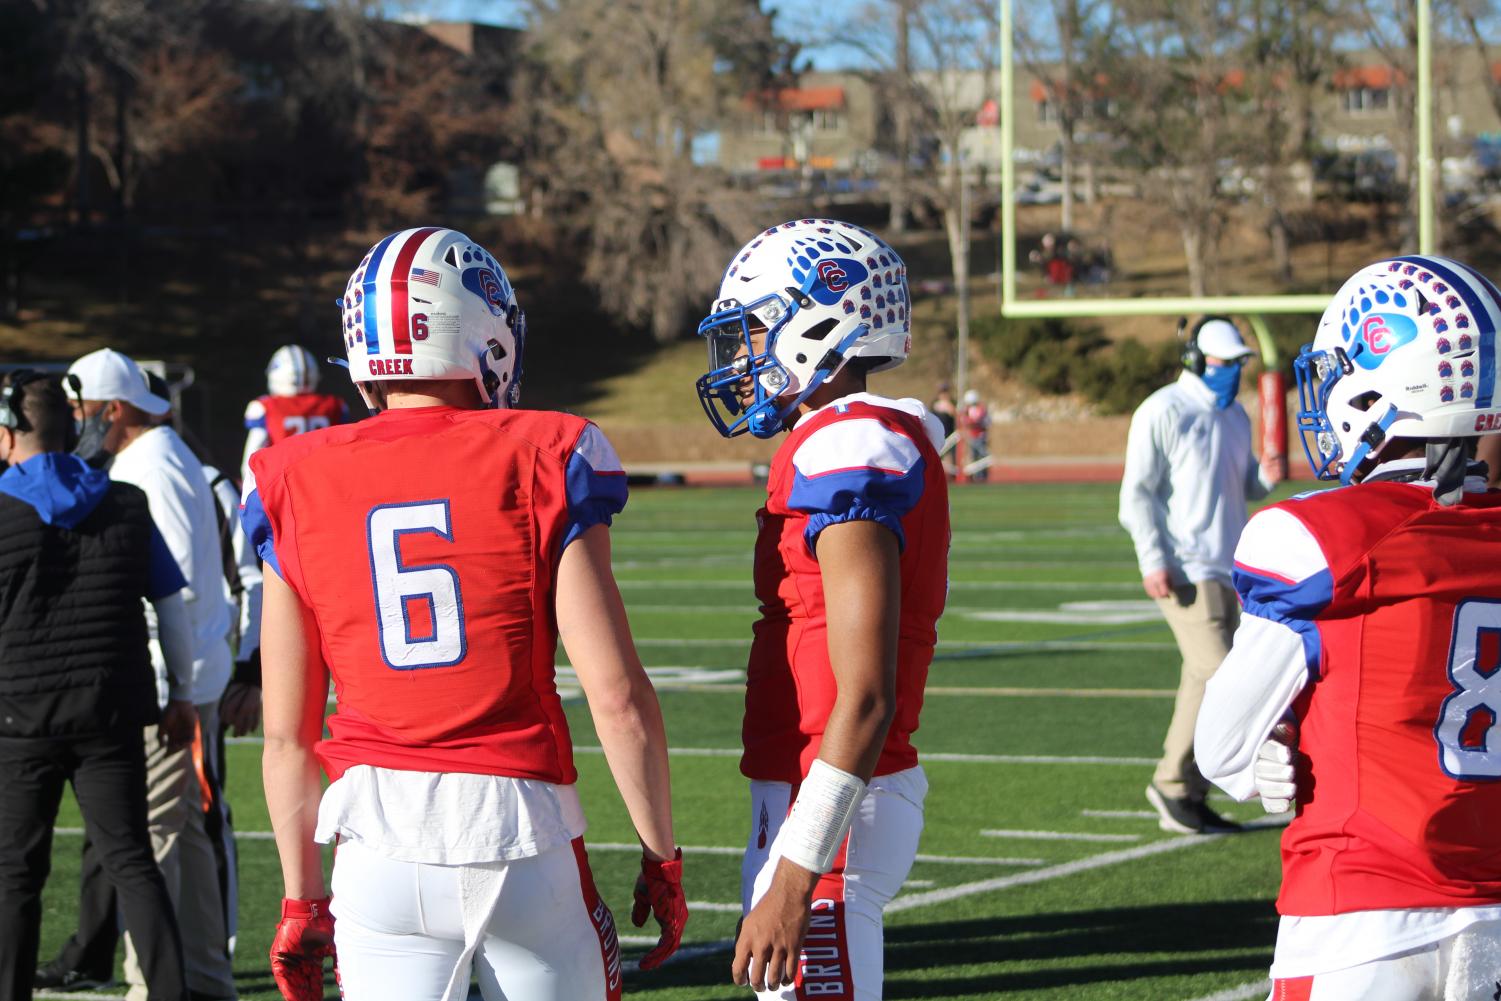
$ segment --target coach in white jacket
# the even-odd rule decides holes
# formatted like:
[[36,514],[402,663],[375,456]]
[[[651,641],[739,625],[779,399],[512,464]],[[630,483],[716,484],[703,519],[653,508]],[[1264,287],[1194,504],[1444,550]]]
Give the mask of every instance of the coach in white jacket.
[[1247,519],[1247,500],[1265,496],[1280,476],[1273,470],[1258,466],[1252,451],[1251,420],[1236,399],[1243,362],[1253,354],[1232,322],[1222,317],[1205,317],[1194,326],[1183,349],[1184,371],[1177,381],[1151,394],[1132,415],[1118,517],[1133,539],[1145,591],[1156,600],[1175,637],[1183,658],[1179,688],[1161,759],[1145,795],[1159,813],[1162,829],[1184,833],[1215,833],[1235,830],[1238,826],[1215,813],[1205,802],[1209,786],[1195,764],[1193,750],[1194,727],[1207,682],[1227,654],[1240,614],[1231,579],[1233,551]]
[[[187,985],[193,996],[220,1001],[236,997],[229,946],[223,887],[219,881],[217,856],[207,828],[204,799],[217,785],[218,706],[234,666],[228,640],[232,611],[225,594],[221,548],[214,498],[199,461],[172,428],[158,424],[152,419],[167,412],[170,402],[150,392],[144,373],[128,356],[103,348],[75,361],[68,371],[81,381],[81,397],[74,410],[83,427],[77,452],[87,459],[111,455],[110,479],[131,483],[145,492],[151,515],[189,586],[183,591],[194,639],[192,697],[199,719],[199,734],[194,747],[168,752],[148,737],[148,803],[153,846],[182,926]],[[138,969],[128,947],[126,969],[131,1001],[145,996]]]

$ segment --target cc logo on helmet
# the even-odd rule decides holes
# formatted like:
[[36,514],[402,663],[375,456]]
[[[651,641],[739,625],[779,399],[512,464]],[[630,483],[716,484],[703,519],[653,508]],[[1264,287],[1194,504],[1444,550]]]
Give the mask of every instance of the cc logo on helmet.
[[1418,333],[1417,325],[1409,318],[1400,314],[1374,314],[1364,317],[1360,322],[1356,339],[1359,350],[1352,353],[1351,359],[1366,370],[1375,369],[1396,349],[1414,340]]
[[494,316],[505,316],[509,298],[509,291],[496,274],[488,268],[472,268],[465,271],[462,276],[462,281],[465,287],[485,301]]
[[842,292],[848,289],[850,284],[848,274],[839,261],[835,260],[825,260],[818,263],[816,271],[819,277],[829,290],[835,292]]

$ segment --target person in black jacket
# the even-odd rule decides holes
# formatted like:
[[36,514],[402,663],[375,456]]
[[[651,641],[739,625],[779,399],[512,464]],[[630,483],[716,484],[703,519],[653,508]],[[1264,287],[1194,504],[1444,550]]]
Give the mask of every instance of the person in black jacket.
[[[71,781],[88,831],[118,892],[125,925],[138,943],[151,1001],[186,1000],[181,938],[164,881],[154,861],[147,826],[143,727],[159,722],[165,741],[189,743],[196,717],[188,692],[191,679],[191,635],[180,592],[186,583],[149,515],[145,494],[133,486],[114,482],[65,450],[73,426],[69,403],[58,379],[16,371],[0,388],[0,556],[0,771],[6,778],[0,785],[0,1001],[30,999],[38,949],[42,889],[49,870],[53,829],[64,783]],[[159,618],[159,639],[169,670],[169,699],[162,710],[148,650],[143,598],[151,601]]]

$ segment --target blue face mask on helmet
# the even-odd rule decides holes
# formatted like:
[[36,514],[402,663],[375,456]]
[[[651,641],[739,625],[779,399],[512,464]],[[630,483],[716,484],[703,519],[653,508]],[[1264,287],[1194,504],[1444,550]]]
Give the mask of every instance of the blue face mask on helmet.
[[1218,409],[1226,409],[1234,402],[1238,393],[1243,363],[1238,361],[1216,365],[1206,366],[1201,378],[1215,395],[1215,404]]

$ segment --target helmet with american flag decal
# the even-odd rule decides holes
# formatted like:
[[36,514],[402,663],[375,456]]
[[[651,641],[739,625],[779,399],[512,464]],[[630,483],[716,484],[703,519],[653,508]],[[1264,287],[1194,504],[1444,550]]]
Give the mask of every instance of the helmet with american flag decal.
[[518,405],[525,320],[505,271],[491,254],[461,232],[427,226],[393,233],[374,245],[354,271],[339,302],[343,324],[342,332],[351,376],[368,405],[378,409],[383,398],[378,384],[386,380],[474,379],[482,401],[495,408]]

